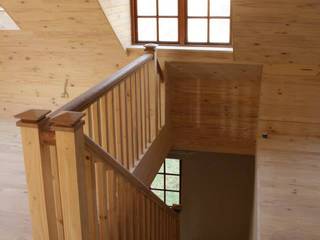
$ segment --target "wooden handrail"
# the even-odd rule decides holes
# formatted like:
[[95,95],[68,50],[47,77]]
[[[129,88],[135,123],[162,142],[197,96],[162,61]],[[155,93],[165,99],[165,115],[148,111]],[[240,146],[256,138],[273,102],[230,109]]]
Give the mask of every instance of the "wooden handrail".
[[106,79],[102,81],[98,84],[91,88],[68,103],[48,115],[49,118],[51,118],[63,111],[82,111],[88,106],[93,103],[96,99],[100,97],[106,92],[111,89],[120,82],[140,67],[154,58],[154,55],[150,53],[145,53],[145,54],[136,59]]
[[[99,156],[101,157],[102,161],[103,161],[114,168],[114,170],[118,172],[131,183],[141,190],[155,201],[161,206],[165,208],[169,207],[155,194],[147,187],[137,178],[125,168],[110,155],[102,148],[98,145],[90,138],[86,136],[85,137],[85,144],[94,152]],[[172,214],[176,214],[178,213],[171,208]]]

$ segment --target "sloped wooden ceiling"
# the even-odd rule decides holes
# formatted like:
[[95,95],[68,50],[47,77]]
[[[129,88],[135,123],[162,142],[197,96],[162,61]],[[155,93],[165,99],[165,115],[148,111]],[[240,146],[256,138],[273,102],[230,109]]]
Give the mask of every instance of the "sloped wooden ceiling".
[[112,28],[123,47],[125,49],[129,46],[131,45],[131,28],[130,5],[130,0],[99,0],[99,1],[104,12]]
[[8,12],[20,27],[21,31],[0,31],[0,116],[10,116],[30,108],[39,108],[54,109],[110,75],[129,61],[110,25],[106,20],[100,5],[97,0],[74,0],[68,1],[52,0],[48,1],[36,0],[25,0],[21,1],[1,0],[1,4]]

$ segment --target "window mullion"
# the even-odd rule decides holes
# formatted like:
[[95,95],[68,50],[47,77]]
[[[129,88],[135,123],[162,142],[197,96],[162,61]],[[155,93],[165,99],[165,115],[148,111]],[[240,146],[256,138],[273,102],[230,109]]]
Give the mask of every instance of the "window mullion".
[[187,15],[186,10],[187,0],[179,0],[178,5],[178,9],[179,33],[179,42],[181,45],[185,45],[186,41],[186,31],[187,23],[186,25],[187,19]]

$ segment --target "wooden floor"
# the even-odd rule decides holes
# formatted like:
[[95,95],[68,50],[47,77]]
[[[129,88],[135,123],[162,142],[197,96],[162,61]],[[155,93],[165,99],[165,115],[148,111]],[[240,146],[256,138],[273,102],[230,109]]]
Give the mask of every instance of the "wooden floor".
[[31,239],[31,225],[29,213],[26,184],[20,139],[19,129],[15,125],[15,121],[12,119],[6,119],[0,118],[0,240],[27,240]]

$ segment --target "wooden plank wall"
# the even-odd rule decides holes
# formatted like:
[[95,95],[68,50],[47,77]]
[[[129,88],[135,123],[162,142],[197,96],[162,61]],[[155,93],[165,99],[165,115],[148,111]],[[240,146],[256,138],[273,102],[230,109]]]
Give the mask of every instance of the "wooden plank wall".
[[261,70],[261,66],[257,65],[238,64],[192,63],[172,62],[167,64],[168,78],[172,84],[171,95],[171,116],[173,129],[174,147],[177,150],[203,151],[254,155],[255,151],[256,134],[260,88]]
[[1,0],[1,4],[13,18],[20,27],[22,31],[0,31],[0,116],[11,116],[16,113],[32,108],[41,108],[54,109],[76,96],[114,72],[129,61],[122,47],[105,17],[97,0],[80,0],[64,1],[54,0],[50,1],[34,0],[15,1],[7,0]]
[[[257,212],[258,228],[256,232],[259,240],[279,239],[283,240],[300,239],[320,239],[320,177],[319,173],[320,151],[320,73],[319,69],[320,57],[320,49],[319,45],[320,31],[319,2],[314,0],[293,0],[269,1],[233,0],[233,11],[234,57],[235,61],[263,62],[264,66],[262,81],[257,152]],[[265,132],[269,134],[267,140],[260,136]]]

